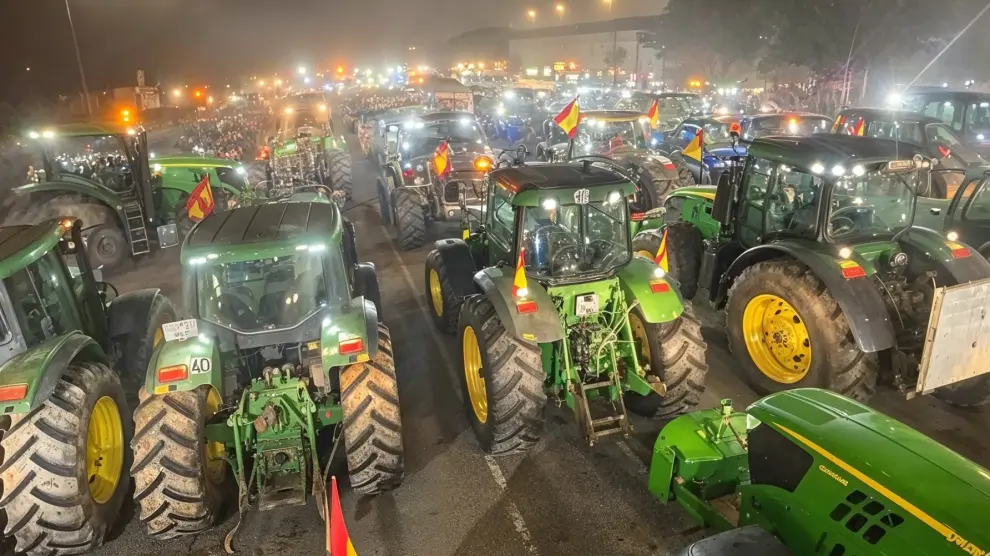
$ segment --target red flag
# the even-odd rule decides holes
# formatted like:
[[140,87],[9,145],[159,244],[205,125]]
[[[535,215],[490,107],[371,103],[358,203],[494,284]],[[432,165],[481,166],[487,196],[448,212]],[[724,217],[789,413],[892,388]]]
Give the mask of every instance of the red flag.
[[330,513],[327,523],[328,525],[326,543],[326,547],[327,551],[330,556],[358,556],[351,541],[345,525],[342,512],[337,488],[336,477],[331,478],[330,500],[328,505]]
[[187,200],[186,206],[190,219],[194,222],[201,221],[213,212],[215,205],[213,196],[209,181],[208,173],[203,179],[193,190],[190,194]]
[[572,139],[576,137],[577,129],[580,118],[580,112],[578,104],[578,98],[576,98],[563,108],[563,109],[558,115],[554,117],[554,120],[568,136]]

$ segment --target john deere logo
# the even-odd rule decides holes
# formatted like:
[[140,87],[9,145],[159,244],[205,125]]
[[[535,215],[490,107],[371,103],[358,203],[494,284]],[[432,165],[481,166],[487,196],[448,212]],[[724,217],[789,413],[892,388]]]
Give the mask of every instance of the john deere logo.
[[587,204],[590,199],[590,193],[589,189],[580,189],[575,191],[573,195],[574,201],[577,204]]

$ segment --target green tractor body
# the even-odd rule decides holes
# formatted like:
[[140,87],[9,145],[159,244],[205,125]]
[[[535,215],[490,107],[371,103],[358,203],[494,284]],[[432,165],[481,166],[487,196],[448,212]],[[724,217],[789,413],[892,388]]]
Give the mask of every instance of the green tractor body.
[[[909,395],[933,393],[942,400],[961,406],[978,405],[990,400],[990,368],[980,356],[990,338],[984,330],[961,324],[985,308],[990,266],[974,249],[934,230],[913,226],[917,192],[927,190],[930,163],[907,146],[882,139],[826,136],[757,139],[750,145],[746,162],[738,161],[716,187],[692,187],[676,190],[663,203],[663,216],[650,215],[637,225],[634,250],[649,257],[664,253],[664,263],[686,298],[693,298],[701,288],[716,309],[725,308],[730,348],[740,359],[744,377],[757,392],[766,393],[797,387],[823,387],[862,401],[872,395],[879,377]],[[952,343],[962,341],[970,348],[956,351]],[[977,303],[957,303],[970,297]]]
[[214,523],[232,478],[236,480],[241,508],[252,502],[265,509],[287,504],[305,504],[309,493],[323,493],[324,472],[317,443],[318,432],[333,425],[341,425],[353,489],[371,495],[398,486],[402,476],[402,449],[397,387],[388,330],[379,320],[378,280],[373,265],[356,263],[352,228],[329,199],[318,202],[283,202],[238,208],[206,218],[187,236],[182,253],[184,297],[191,317],[166,330],[165,341],[153,356],[135,420],[138,431],[134,438],[136,499],[150,534],[162,538],[202,531]]
[[447,333],[459,333],[463,364],[463,387],[468,416],[486,452],[501,454],[529,449],[538,439],[543,427],[543,412],[548,396],[571,408],[584,434],[591,443],[608,434],[631,432],[626,408],[649,417],[671,417],[695,406],[706,383],[705,346],[697,320],[652,260],[631,254],[628,199],[635,195],[635,184],[605,166],[588,163],[523,165],[495,170],[487,175],[481,226],[466,231],[464,240],[441,240],[427,258],[426,272],[427,295],[436,326]]
[[351,158],[343,136],[336,133],[328,104],[322,93],[297,95],[286,99],[277,123],[277,135],[269,139],[270,155],[268,170],[268,188],[270,196],[277,196],[295,187],[321,184],[343,192],[347,199],[351,199],[352,181]]
[[[779,554],[769,547],[783,544],[791,554],[853,554],[866,556],[888,554],[952,554],[983,555],[990,544],[984,518],[990,511],[990,472],[899,422],[843,396],[821,389],[798,389],[766,396],[742,412],[735,412],[727,399],[719,409],[703,410],[677,418],[665,426],[654,447],[648,489],[663,502],[677,502],[698,522],[717,531],[727,540],[746,536],[744,530],[755,526],[774,536],[764,554]],[[746,554],[737,548],[719,554]]]
[[160,326],[174,319],[175,311],[159,290],[149,289],[118,296],[108,301],[107,286],[101,282],[85,254],[81,221],[72,218],[0,228],[0,423],[4,461],[0,469],[0,481],[4,494],[0,506],[6,515],[4,535],[15,538],[17,552],[32,554],[80,554],[100,546],[117,519],[129,488],[130,451],[125,447],[132,433],[128,405],[156,343],[160,342]]

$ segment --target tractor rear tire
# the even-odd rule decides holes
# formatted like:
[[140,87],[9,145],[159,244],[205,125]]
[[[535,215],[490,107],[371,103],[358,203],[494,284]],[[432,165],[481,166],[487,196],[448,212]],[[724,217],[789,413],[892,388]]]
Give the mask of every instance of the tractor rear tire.
[[[664,323],[647,323],[639,306],[630,311],[630,320],[642,365],[650,367],[647,372],[660,378],[667,390],[664,396],[653,394],[645,396],[630,392],[625,395],[625,404],[633,412],[642,416],[666,420],[692,411],[698,404],[705,389],[708,367],[706,359],[707,345],[701,333],[701,322],[695,317],[691,304],[686,301],[683,314],[675,320]],[[637,321],[642,328],[637,331]]]
[[378,324],[378,352],[371,360],[346,366],[340,373],[341,402],[343,413],[343,432],[351,487],[360,494],[371,495],[378,494],[398,487],[402,482],[404,470],[403,447],[399,395],[389,331],[384,324]]
[[376,188],[379,205],[379,213],[382,221],[387,227],[393,224],[391,203],[393,187],[390,185],[388,177],[379,177],[377,181]]
[[543,369],[539,346],[523,342],[507,333],[490,300],[485,295],[471,295],[464,300],[459,317],[459,344],[461,348],[462,364],[461,383],[467,416],[483,450],[489,454],[498,456],[526,452],[540,440],[545,424],[545,409],[547,400],[544,387],[547,376]]
[[[6,514],[5,536],[16,538],[16,552],[33,555],[82,554],[100,546],[118,518],[130,485],[128,470],[132,453],[126,447],[132,433],[124,393],[118,378],[110,368],[100,363],[76,361],[68,366],[48,399],[28,414],[15,416],[2,439],[4,459],[0,468],[3,496],[0,507]],[[93,454],[99,454],[99,459],[89,461]],[[108,475],[100,476],[105,468]],[[93,450],[102,445],[104,450]]]
[[343,191],[347,200],[352,199],[352,191],[353,187],[351,159],[349,153],[342,150],[327,150],[325,156],[331,183],[333,189]]
[[425,275],[426,297],[430,307],[430,312],[434,323],[441,332],[452,335],[457,332],[458,320],[463,299],[455,294],[449,280],[448,271],[438,250],[434,249],[427,256],[425,267]]
[[860,401],[867,401],[874,393],[879,367],[877,354],[860,351],[852,335],[845,315],[822,281],[807,267],[794,260],[772,260],[754,264],[742,272],[729,291],[726,312],[729,349],[741,363],[745,380],[761,395],[794,388],[811,387],[827,389]]
[[[702,236],[700,230],[695,226],[687,222],[679,221],[666,224],[664,229],[667,235],[667,251],[668,269],[667,274],[676,282],[683,298],[689,300],[695,297],[699,287],[700,269],[703,250]],[[662,240],[660,236],[650,233],[640,233],[633,238],[633,252],[653,259],[657,256]]]
[[678,176],[678,181],[677,188],[697,185],[697,180],[695,179],[691,170],[687,165],[681,152],[675,152],[668,157],[674,164],[676,168]]
[[219,458],[219,447],[208,446],[205,436],[205,426],[220,405],[220,398],[216,391],[206,385],[194,390],[157,395],[142,394],[143,400],[134,413],[136,433],[131,444],[134,454],[134,464],[130,471],[135,483],[134,500],[140,511],[140,519],[145,525],[149,535],[159,540],[197,533],[208,529],[217,522],[230,482],[231,472],[225,460]]
[[121,358],[119,365],[121,381],[128,399],[132,403],[137,401],[136,393],[144,386],[149,362],[154,349],[164,340],[162,325],[174,321],[177,314],[175,307],[167,297],[160,293],[154,297],[146,315],[139,315],[135,322],[140,327],[114,339],[120,348]]
[[399,242],[401,249],[406,251],[418,248],[425,244],[426,230],[426,214],[420,196],[416,193],[404,188],[394,190],[392,197],[393,216],[397,230]]

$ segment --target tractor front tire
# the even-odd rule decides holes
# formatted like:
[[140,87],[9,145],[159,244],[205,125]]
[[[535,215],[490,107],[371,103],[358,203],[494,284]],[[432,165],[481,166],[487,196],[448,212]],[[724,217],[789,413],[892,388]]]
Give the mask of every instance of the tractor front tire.
[[845,315],[822,281],[807,267],[795,260],[772,260],[758,263],[744,270],[730,289],[726,310],[729,349],[741,363],[745,380],[761,395],[794,388],[809,387],[827,389],[860,401],[867,401],[874,394],[878,371],[878,354],[861,352],[852,335]]
[[130,256],[130,247],[122,229],[113,223],[106,223],[90,231],[86,239],[87,254],[93,268],[101,268],[105,271],[113,270],[121,266]]
[[353,187],[351,159],[349,153],[342,150],[335,149],[326,151],[325,157],[333,189],[343,191],[347,200],[352,199],[352,191]]
[[118,377],[108,366],[94,362],[74,362],[67,367],[49,398],[30,413],[14,417],[2,440],[4,458],[0,470],[3,494],[0,507],[6,514],[5,536],[16,538],[16,552],[33,555],[82,554],[100,546],[118,517],[130,485],[128,470],[131,454],[127,447],[132,431],[124,394]]
[[394,188],[390,183],[390,177],[379,177],[377,181],[376,187],[379,205],[379,212],[381,220],[386,226],[390,226],[394,223],[392,216],[393,213],[391,204],[392,194]]
[[340,372],[341,401],[343,414],[343,432],[351,487],[359,493],[369,495],[378,494],[398,487],[403,480],[404,464],[399,395],[389,331],[384,324],[378,324],[378,353],[368,361],[349,365]]
[[637,415],[666,420],[691,411],[697,406],[705,389],[707,370],[706,351],[707,345],[702,336],[700,322],[694,315],[692,306],[686,301],[683,314],[674,320],[663,323],[648,323],[639,307],[635,308],[628,314],[641,365],[648,367],[647,371],[661,380],[666,388],[666,394],[662,396],[651,394],[644,396],[631,392],[625,395],[625,405]]
[[424,245],[426,234],[426,215],[421,198],[417,193],[404,188],[394,190],[392,198],[393,215],[401,250],[412,250]]
[[501,455],[526,452],[540,440],[545,424],[545,409],[547,400],[544,388],[546,375],[542,367],[541,353],[538,346],[523,342],[507,333],[496,313],[491,301],[484,295],[473,295],[464,299],[459,318],[459,336],[462,360],[461,384],[467,416],[483,450],[488,454]]
[[222,445],[206,442],[205,433],[206,423],[218,409],[221,402],[219,394],[207,385],[194,390],[157,395],[142,394],[143,400],[134,413],[136,433],[131,444],[134,452],[134,464],[130,472],[135,482],[134,500],[140,509],[140,519],[145,525],[150,536],[160,540],[206,531],[218,521],[232,471],[222,456]]
[[463,299],[455,294],[449,280],[448,271],[438,250],[434,249],[427,256],[425,267],[425,273],[426,297],[429,303],[431,316],[438,329],[446,334],[453,334],[457,332],[458,320]]
[[[667,255],[668,267],[667,274],[676,282],[683,298],[689,300],[694,298],[698,292],[703,245],[701,233],[698,228],[687,222],[679,221],[666,224],[664,229],[667,236]],[[663,239],[658,235],[650,233],[640,233],[633,238],[633,252],[652,259],[657,256]]]

